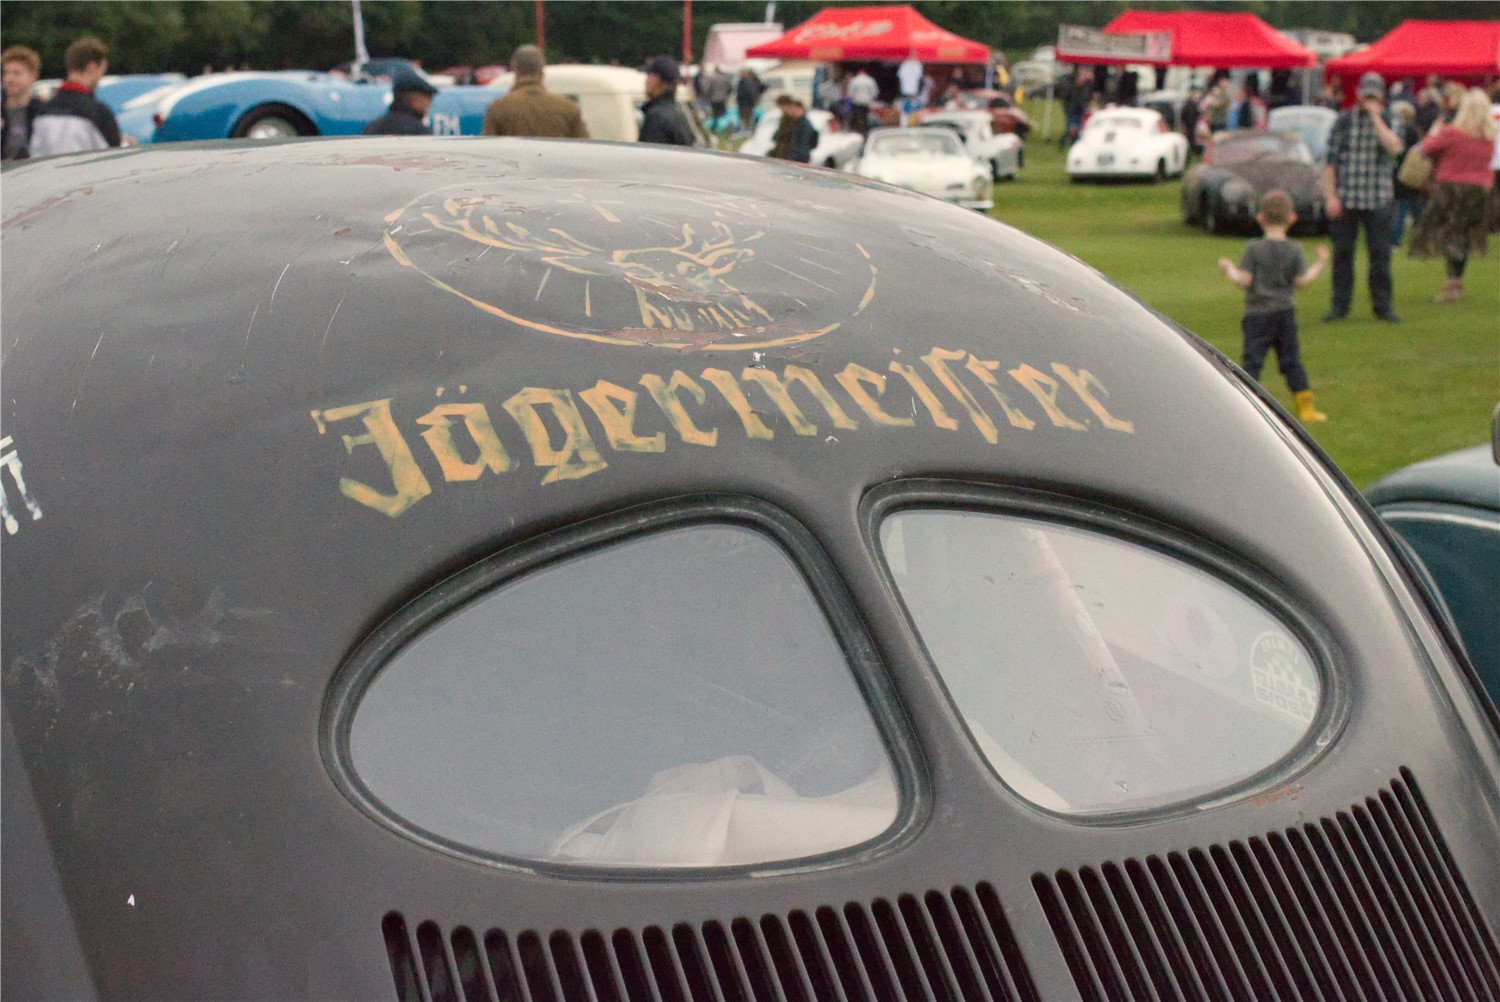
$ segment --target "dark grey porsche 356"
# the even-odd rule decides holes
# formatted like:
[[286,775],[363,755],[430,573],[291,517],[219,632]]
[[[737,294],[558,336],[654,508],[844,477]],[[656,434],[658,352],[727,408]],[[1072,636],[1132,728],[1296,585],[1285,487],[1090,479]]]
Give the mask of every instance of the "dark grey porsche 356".
[[844,175],[727,155],[569,143],[368,139],[114,151],[22,165],[4,174],[4,993],[19,998],[699,1000],[1384,997],[1500,997],[1500,744],[1492,717],[1377,518],[1286,415],[1224,359],[1071,258],[988,218]]
[[1301,132],[1236,130],[1217,132],[1206,149],[1203,162],[1189,169],[1184,177],[1179,198],[1184,222],[1202,226],[1208,233],[1257,231],[1255,216],[1260,198],[1273,189],[1283,189],[1291,196],[1298,219],[1294,229],[1300,232],[1316,232],[1326,228],[1319,188],[1320,167]]

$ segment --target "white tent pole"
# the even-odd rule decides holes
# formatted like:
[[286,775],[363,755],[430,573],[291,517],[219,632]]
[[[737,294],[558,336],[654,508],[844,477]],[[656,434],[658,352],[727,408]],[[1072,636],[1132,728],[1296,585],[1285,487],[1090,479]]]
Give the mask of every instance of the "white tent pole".
[[366,46],[361,6],[361,0],[352,0],[352,8],[356,62],[360,64],[368,63],[370,57]]

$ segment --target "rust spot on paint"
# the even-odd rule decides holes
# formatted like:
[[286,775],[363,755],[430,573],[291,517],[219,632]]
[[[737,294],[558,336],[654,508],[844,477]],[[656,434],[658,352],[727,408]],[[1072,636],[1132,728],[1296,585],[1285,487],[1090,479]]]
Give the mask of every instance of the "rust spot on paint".
[[1251,802],[1257,806],[1265,806],[1284,799],[1296,800],[1299,795],[1304,789],[1303,784],[1293,784],[1252,798]]
[[346,226],[334,232],[334,237],[343,237],[352,231],[352,227]]
[[361,165],[389,167],[397,172],[406,169],[443,169],[450,166],[450,161],[444,158],[427,155],[397,156],[391,155],[370,155],[356,158],[348,157],[331,158],[328,163],[335,166],[357,166]]
[[47,199],[37,205],[19,212],[5,219],[0,224],[0,231],[12,225],[33,217],[56,205],[66,201],[71,193]]

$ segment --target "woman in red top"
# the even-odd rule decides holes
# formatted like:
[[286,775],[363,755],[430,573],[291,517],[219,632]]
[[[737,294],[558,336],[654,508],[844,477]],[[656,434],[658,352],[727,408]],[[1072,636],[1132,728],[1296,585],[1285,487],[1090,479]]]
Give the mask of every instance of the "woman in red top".
[[1454,302],[1462,297],[1462,277],[1469,254],[1487,252],[1486,202],[1495,177],[1490,165],[1495,149],[1496,126],[1490,116],[1489,101],[1483,91],[1473,87],[1462,96],[1451,124],[1439,125],[1418,145],[1435,163],[1430,198],[1411,234],[1409,253],[1412,258],[1423,259],[1441,256],[1447,261],[1448,282],[1434,300],[1438,302]]

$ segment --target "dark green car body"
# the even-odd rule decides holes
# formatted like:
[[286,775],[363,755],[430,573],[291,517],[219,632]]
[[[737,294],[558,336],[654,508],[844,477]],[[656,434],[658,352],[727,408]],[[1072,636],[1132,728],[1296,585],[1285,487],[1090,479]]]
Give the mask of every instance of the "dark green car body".
[[1365,496],[1417,557],[1447,608],[1473,665],[1490,697],[1500,703],[1500,588],[1500,469],[1490,445],[1479,445],[1423,461],[1394,472],[1370,487]]

